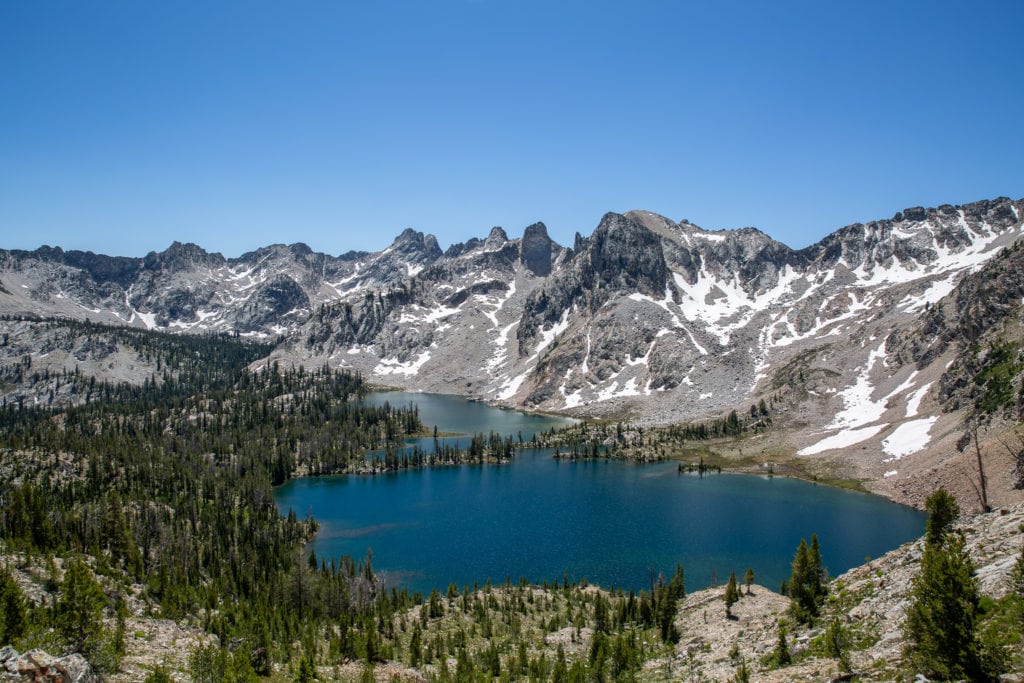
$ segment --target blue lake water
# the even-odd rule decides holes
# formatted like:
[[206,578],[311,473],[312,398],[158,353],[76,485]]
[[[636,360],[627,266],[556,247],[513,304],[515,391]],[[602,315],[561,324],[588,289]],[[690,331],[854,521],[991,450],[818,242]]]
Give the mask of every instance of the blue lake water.
[[[747,567],[753,567],[757,582],[775,588],[786,577],[799,540],[817,532],[826,565],[834,576],[922,534],[924,514],[873,496],[788,479],[726,474],[701,476],[679,474],[675,463],[636,464],[613,461],[571,462],[552,459],[550,450],[525,450],[509,464],[428,469],[375,476],[349,475],[292,480],[275,492],[281,511],[312,512],[322,525],[312,545],[318,555],[363,557],[372,548],[375,568],[391,583],[426,593],[430,588],[519,579],[583,579],[608,587],[647,588],[656,573],[670,575],[677,561],[683,564],[691,590],[727,580],[730,570],[740,578]],[[492,408],[455,397],[423,394],[387,393],[369,397],[370,402],[417,403],[422,421],[444,432],[494,431],[528,439],[564,420]],[[425,439],[423,447],[432,448],[433,439]]]

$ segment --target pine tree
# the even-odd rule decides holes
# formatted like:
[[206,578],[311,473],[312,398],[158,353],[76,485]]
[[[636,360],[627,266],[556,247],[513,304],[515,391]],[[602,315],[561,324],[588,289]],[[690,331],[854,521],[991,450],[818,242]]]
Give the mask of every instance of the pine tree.
[[851,664],[849,652],[849,635],[838,616],[834,616],[830,622],[824,635],[824,642],[826,655],[839,660],[840,668],[843,671],[851,671]]
[[810,548],[802,538],[792,564],[792,572],[787,588],[791,599],[790,612],[799,623],[811,623],[818,615],[827,593],[826,576],[822,563],[819,543],[815,533]]
[[926,499],[925,507],[929,515],[926,524],[926,541],[930,544],[935,544],[941,542],[948,528],[959,516],[960,510],[955,498],[944,489],[939,488]]
[[20,589],[7,569],[0,569],[0,645],[11,644],[24,634],[26,623],[26,612],[24,599]]
[[750,683],[751,678],[749,669],[747,666],[746,661],[744,658],[740,663],[732,679],[733,683]]
[[552,683],[568,683],[570,679],[567,662],[563,646],[559,643],[557,650],[555,663],[551,679]]
[[595,632],[608,633],[610,629],[608,607],[607,603],[600,594],[595,595],[594,610],[594,628]]
[[144,683],[174,683],[174,680],[171,676],[169,671],[161,665],[157,665],[147,676],[144,680]]
[[227,676],[227,652],[211,642],[210,644],[196,648],[189,657],[189,672],[193,683],[222,683]]
[[827,596],[827,576],[823,564],[819,542],[816,533],[812,535],[811,544],[809,550],[809,592],[813,596],[815,605],[812,613],[817,617],[818,611],[818,607],[823,604],[824,600]]
[[57,604],[56,624],[58,631],[72,650],[81,652],[87,656],[97,651],[101,643],[103,633],[102,618],[103,609],[107,602],[107,597],[87,566],[81,560],[73,559],[68,562],[61,586],[61,596]]
[[752,594],[750,589],[755,579],[753,569],[750,567],[748,567],[744,575],[744,583],[746,587],[746,594],[748,595]]
[[731,572],[724,596],[726,607],[727,618],[731,618],[731,607],[739,600],[740,594],[737,584],[735,572]]
[[913,581],[911,589],[911,601],[904,624],[909,659],[920,672],[933,679],[950,680],[961,679],[984,680],[976,635],[980,598],[973,565],[965,551],[963,536],[957,536],[938,542],[927,543],[922,557],[920,574]]
[[791,576],[788,585],[788,590],[791,600],[790,611],[798,622],[809,622],[813,616],[810,611],[814,599],[809,592],[808,587],[811,570],[808,549],[805,539],[801,539],[792,564]]
[[677,563],[673,576],[668,585],[670,595],[677,600],[683,599],[686,593],[685,586],[685,575],[684,570],[681,564]]
[[788,646],[786,625],[784,621],[780,619],[778,623],[778,639],[776,647],[773,651],[772,656],[772,660],[774,668],[781,668],[789,665],[792,661]]
[[412,634],[410,638],[409,650],[410,664],[411,668],[416,668],[421,664],[422,648],[422,630],[417,622],[413,628]]
[[[294,679],[296,683],[311,683],[317,679],[317,674],[315,666],[310,658],[304,656],[300,661],[298,670]],[[366,668],[369,668],[372,672],[372,664],[368,664]]]

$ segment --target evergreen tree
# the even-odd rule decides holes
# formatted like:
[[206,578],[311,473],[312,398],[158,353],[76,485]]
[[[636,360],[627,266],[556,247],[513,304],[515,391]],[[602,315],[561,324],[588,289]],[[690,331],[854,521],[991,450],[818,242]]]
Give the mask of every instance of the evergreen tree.
[[681,564],[677,563],[673,576],[668,585],[670,594],[673,597],[677,600],[684,598],[686,593],[685,588],[685,577],[684,570]]
[[189,657],[189,672],[193,683],[222,683],[228,676],[227,652],[215,644],[211,643],[204,646],[198,646]]
[[[317,675],[316,668],[312,661],[309,657],[304,656],[300,661],[298,670],[294,679],[296,683],[311,683],[317,679]],[[367,665],[372,672],[372,664]]]
[[67,563],[64,578],[61,584],[61,594],[56,607],[56,622],[57,630],[71,649],[83,653],[88,657],[96,653],[101,644],[103,634],[102,617],[103,609],[107,602],[107,597],[87,566],[80,559],[72,559]]
[[909,658],[918,671],[933,679],[950,680],[964,679],[981,680],[986,678],[982,670],[976,633],[980,598],[973,565],[964,548],[963,536],[956,536],[941,542],[927,543],[922,557],[920,574],[913,580],[904,628]]
[[939,488],[927,498],[925,506],[929,516],[926,523],[926,541],[930,544],[935,544],[941,542],[948,528],[959,516],[960,510],[955,498],[944,489]]
[[11,644],[24,634],[26,623],[26,612],[24,599],[20,589],[7,569],[0,569],[0,645]]
[[410,666],[414,668],[418,667],[421,663],[422,651],[422,630],[417,622],[413,628],[412,634],[410,638],[409,651]]
[[144,679],[144,683],[174,683],[174,680],[167,669],[161,665],[157,665]]
[[608,609],[608,605],[599,592],[595,595],[594,610],[594,628],[595,632],[604,633],[608,633],[610,629]]
[[750,595],[751,593],[750,589],[755,579],[753,569],[750,567],[748,567],[744,575],[744,583],[746,587],[746,594]]
[[675,625],[675,620],[677,609],[677,598],[672,590],[663,585],[656,590],[656,617],[662,641],[666,643],[677,643],[680,636],[678,629]]
[[827,594],[827,574],[823,565],[820,547],[816,533],[812,535],[809,551],[809,591],[814,598],[815,606],[815,617],[817,614],[817,607],[823,604]]
[[731,618],[731,607],[740,599],[740,593],[737,584],[735,573],[734,571],[730,573],[729,580],[724,595],[724,599],[726,606],[726,610],[727,618]]
[[815,533],[812,537],[811,547],[807,546],[806,540],[802,538],[793,561],[791,576],[787,586],[790,599],[791,597],[790,612],[799,623],[811,623],[817,617],[827,592],[825,581],[825,572],[821,563],[820,547]]
[[851,665],[849,651],[849,635],[838,616],[833,616],[824,635],[824,640],[826,655],[839,660],[840,668],[843,671],[851,671]]
[[732,679],[733,683],[750,683],[751,678],[749,669],[747,666],[746,661],[744,658],[740,663]]
[[772,654],[772,661],[774,668],[781,668],[789,665],[792,661],[791,655],[789,651],[787,637],[788,636],[785,621],[780,619],[778,623],[778,637],[777,644]]
[[556,659],[551,678],[552,683],[569,683],[570,680],[567,662],[563,646],[559,642],[556,655]]

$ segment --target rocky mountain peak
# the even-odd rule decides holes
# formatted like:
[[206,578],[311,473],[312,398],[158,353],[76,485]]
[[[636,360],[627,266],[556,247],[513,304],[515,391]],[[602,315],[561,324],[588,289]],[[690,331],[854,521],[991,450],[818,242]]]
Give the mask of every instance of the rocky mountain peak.
[[435,236],[418,231],[408,227],[397,237],[386,251],[397,253],[411,260],[429,262],[441,257],[443,253]]
[[314,253],[312,249],[306,244],[302,242],[296,242],[288,246],[289,251],[294,255],[298,257],[308,257]]
[[499,248],[507,242],[509,238],[505,230],[499,226],[494,226],[490,231],[484,243],[488,249],[494,249]]
[[690,225],[685,221],[679,225],[664,216],[653,212],[641,210],[631,210],[622,215],[636,222],[653,232],[659,235],[673,240],[677,240],[680,234],[685,233],[684,225]]
[[223,265],[226,261],[220,253],[210,253],[194,243],[182,243],[175,240],[169,248],[162,252],[150,252],[144,259],[144,268],[149,269],[188,270],[199,266],[217,267]]
[[657,298],[664,296],[669,276],[661,243],[657,235],[640,223],[624,215],[607,212],[589,240],[586,251],[576,257],[587,259],[597,287],[608,288],[627,293],[637,292]]
[[51,249],[44,247],[34,253],[45,259],[65,264],[74,268],[78,268],[86,272],[98,283],[112,283],[122,286],[128,286],[138,275],[142,266],[141,259],[128,257],[110,256],[96,254],[90,251],[64,251],[59,248]]
[[1003,233],[1019,223],[1019,203],[1003,197],[993,200],[985,200],[961,206],[943,205],[936,208],[910,207],[888,219],[848,225],[827,236],[816,244],[799,252],[821,270],[837,267],[840,263],[851,269],[863,268],[868,273],[880,266],[887,268],[897,264],[910,271],[936,262],[944,251],[953,254],[964,252],[980,239],[986,240]]
[[546,227],[542,221],[531,225],[525,229],[521,244],[520,261],[536,276],[546,276],[551,273],[552,259],[554,244],[548,235]]

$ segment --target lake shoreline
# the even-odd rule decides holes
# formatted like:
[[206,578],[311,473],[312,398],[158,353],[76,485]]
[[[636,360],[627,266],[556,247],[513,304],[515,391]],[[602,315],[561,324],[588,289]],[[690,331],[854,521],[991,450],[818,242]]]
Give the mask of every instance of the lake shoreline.
[[[706,465],[720,468],[724,471],[740,474],[780,476],[839,489],[864,493],[901,505],[920,510],[924,510],[924,500],[935,488],[926,486],[900,488],[889,486],[884,476],[876,477],[860,468],[855,455],[845,462],[835,456],[828,458],[797,457],[795,448],[788,445],[789,429],[784,426],[771,426],[764,432],[733,438],[720,438],[697,442],[675,454],[664,457],[599,456],[595,458],[580,456],[572,458],[562,454],[563,461],[626,460],[640,464],[669,461],[696,466],[702,459]],[[397,387],[373,385],[368,395],[377,395],[383,398],[391,394],[404,395],[415,403],[417,397],[443,396],[486,407],[494,410],[537,418],[564,421],[567,428],[582,425],[595,428],[624,422],[608,419],[590,419],[553,411],[533,410],[511,406],[481,397],[418,391]],[[453,467],[463,464],[480,464],[455,462],[434,464],[395,470],[369,466],[351,470],[312,474],[297,467],[290,478],[317,477],[347,474],[362,476],[373,476],[429,467]],[[471,437],[469,432],[445,430],[436,432],[437,438],[455,439]],[[639,429],[654,431],[668,429],[678,425],[641,425]],[[767,438],[771,445],[752,451],[750,447],[755,440]],[[430,438],[436,425],[425,424],[426,430],[413,438]],[[507,465],[507,459],[489,461],[485,464]],[[625,420],[631,428],[636,424]]]
[[[658,463],[618,457],[555,459],[553,449],[530,448],[552,435],[551,427],[566,427],[566,422],[520,411],[500,410],[452,396],[387,392],[367,399],[398,405],[414,399],[428,434],[436,423],[439,432],[521,434],[511,461],[491,462],[489,458],[467,463],[477,467],[455,467],[453,462],[429,463],[407,468],[361,463],[339,476],[297,476],[274,490],[279,510],[313,514],[322,528],[309,547],[322,557],[361,556],[371,546],[382,570],[392,573],[414,572],[410,590],[514,577],[553,578],[568,570],[574,580],[585,578],[596,584],[642,588],[649,583],[649,571],[669,571],[679,560],[691,571],[694,585],[711,584],[734,569],[752,565],[771,582],[782,580],[800,538],[813,534],[838,540],[832,564],[839,569],[859,564],[865,554],[877,555],[920,533],[924,521],[919,512],[875,495],[849,496],[850,491],[776,465],[773,470],[757,466],[742,469],[734,462],[722,462],[724,473],[742,476],[701,478],[678,471],[689,457],[650,457]],[[422,436],[407,445],[430,453],[433,439]],[[464,447],[469,438],[448,440],[449,447]]]

